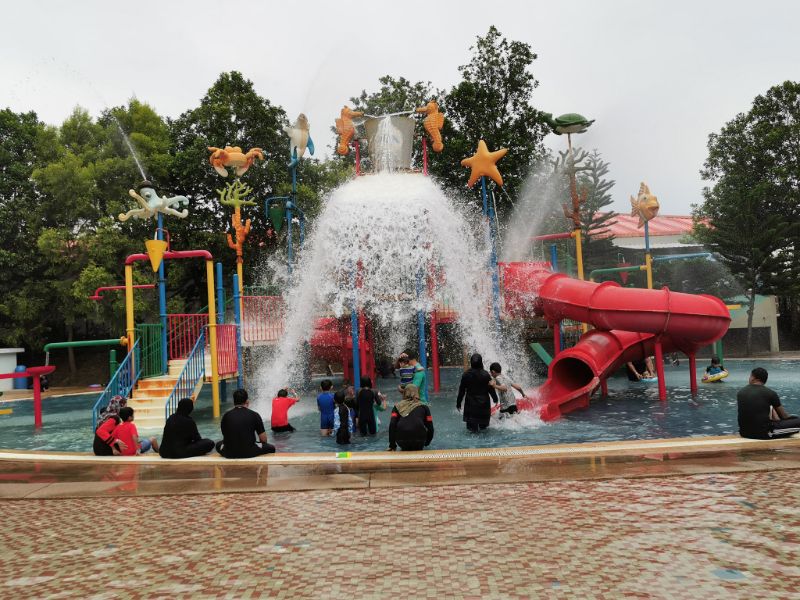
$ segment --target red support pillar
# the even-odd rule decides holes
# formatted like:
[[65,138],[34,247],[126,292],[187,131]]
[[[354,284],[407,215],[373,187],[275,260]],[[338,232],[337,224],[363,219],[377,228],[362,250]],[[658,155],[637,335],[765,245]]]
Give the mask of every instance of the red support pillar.
[[553,359],[560,353],[561,349],[561,338],[560,321],[553,324],[553,336],[554,348]]
[[440,392],[440,369],[438,347],[438,334],[437,329],[438,323],[435,310],[430,313],[431,345],[431,353],[433,377],[433,392]]
[[360,166],[360,144],[357,138],[353,140],[355,150],[355,171],[357,176],[361,175]]
[[656,368],[658,379],[658,386],[659,398],[662,402],[667,400],[665,379],[663,355],[663,348],[659,339],[655,344],[655,356]]
[[607,379],[602,379],[601,382],[601,391],[602,397],[604,397],[608,396],[608,388]]
[[427,138],[424,134],[422,137],[423,159],[423,174],[428,176],[428,155]]
[[697,395],[698,391],[698,388],[696,372],[696,357],[695,353],[689,353],[689,365],[690,387],[692,396]]
[[359,314],[359,327],[358,325],[359,333],[359,351],[361,370],[361,376],[369,375],[369,369],[367,361],[367,343],[365,332],[365,316],[363,312]]
[[42,409],[41,386],[40,375],[34,374],[32,378],[33,382],[34,410],[35,429],[41,429],[43,425],[42,416]]

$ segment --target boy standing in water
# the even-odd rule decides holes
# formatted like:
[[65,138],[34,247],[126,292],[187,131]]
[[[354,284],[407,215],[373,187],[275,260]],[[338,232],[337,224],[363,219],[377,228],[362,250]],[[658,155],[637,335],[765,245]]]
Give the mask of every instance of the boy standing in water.
[[409,366],[414,368],[414,372],[412,382],[418,389],[421,402],[427,404],[428,400],[427,394],[426,371],[424,367],[418,363],[418,354],[412,350],[408,350],[407,353]]
[[292,389],[293,397],[289,397],[289,390],[285,389],[281,389],[272,401],[271,428],[273,432],[292,432],[296,429],[288,423],[288,409],[299,401],[296,396],[296,392]]
[[518,385],[510,381],[506,376],[502,375],[502,368],[499,363],[495,362],[490,365],[490,374],[493,378],[489,385],[495,389],[499,396],[500,410],[501,416],[505,415],[507,416],[517,413],[516,399],[513,390],[518,390],[524,397],[524,390]]
[[334,394],[330,391],[332,388],[332,383],[330,379],[326,379],[321,382],[320,387],[322,391],[317,397],[318,409],[320,413],[320,434],[323,436],[331,435],[333,429],[335,404],[334,401]]

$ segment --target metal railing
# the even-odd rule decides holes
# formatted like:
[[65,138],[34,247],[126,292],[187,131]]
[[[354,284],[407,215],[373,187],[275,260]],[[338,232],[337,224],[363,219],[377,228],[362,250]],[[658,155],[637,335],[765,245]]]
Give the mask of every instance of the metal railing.
[[224,378],[236,375],[238,367],[236,340],[236,332],[237,326],[234,324],[227,324],[223,325],[217,325],[216,329],[217,341],[217,354],[218,372],[220,377]]
[[171,360],[187,358],[192,351],[198,337],[208,324],[208,314],[167,314],[168,322],[168,345],[169,359]]
[[137,338],[141,343],[141,369],[140,378],[144,379],[163,375],[162,349],[161,340],[162,324],[139,324],[136,328]]
[[204,377],[205,371],[205,355],[206,335],[205,330],[201,330],[200,334],[188,355],[186,362],[165,405],[165,419],[167,419],[175,410],[180,399],[188,397],[191,398],[198,383]]
[[247,343],[258,342],[277,342],[283,334],[285,326],[285,302],[281,296],[242,296],[243,309],[242,318],[242,340]]
[[140,344],[138,339],[132,349],[121,363],[104,390],[100,395],[93,407],[92,412],[92,421],[93,431],[97,426],[97,421],[101,410],[107,406],[110,401],[114,396],[118,395],[128,398],[141,373]]

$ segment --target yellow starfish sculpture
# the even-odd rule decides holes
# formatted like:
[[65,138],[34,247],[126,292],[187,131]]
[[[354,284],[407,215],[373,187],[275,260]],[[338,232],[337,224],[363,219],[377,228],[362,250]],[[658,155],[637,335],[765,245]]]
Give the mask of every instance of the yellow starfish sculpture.
[[503,157],[507,152],[507,148],[502,148],[496,151],[490,152],[484,140],[479,140],[477,152],[471,157],[462,160],[461,165],[471,169],[471,173],[467,185],[471,188],[482,176],[486,176],[502,187],[503,181],[502,176],[496,166],[497,161]]

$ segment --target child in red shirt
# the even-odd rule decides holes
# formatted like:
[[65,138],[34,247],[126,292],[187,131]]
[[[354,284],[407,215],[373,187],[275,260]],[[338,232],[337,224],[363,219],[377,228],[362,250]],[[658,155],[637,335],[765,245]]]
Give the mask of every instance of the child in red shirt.
[[[271,424],[271,428],[273,432],[292,432],[296,429],[288,423],[288,409],[300,400],[296,397],[289,397],[289,391],[286,389],[280,389],[276,397],[272,399]],[[292,390],[293,395],[296,396],[296,392]]]
[[159,448],[156,437],[140,440],[138,434],[138,430],[133,422],[134,418],[134,409],[126,406],[120,409],[119,416],[121,422],[114,430],[112,435],[114,439],[122,441],[125,445],[125,449],[119,453],[124,456],[132,456],[149,451],[151,448],[157,452]]

